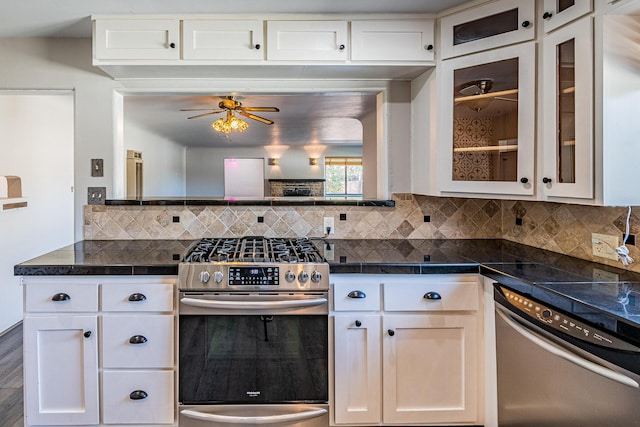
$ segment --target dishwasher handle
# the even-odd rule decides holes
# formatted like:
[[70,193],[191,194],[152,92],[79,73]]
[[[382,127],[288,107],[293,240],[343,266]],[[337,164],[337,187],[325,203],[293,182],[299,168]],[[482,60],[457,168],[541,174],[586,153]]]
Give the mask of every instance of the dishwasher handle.
[[186,417],[206,421],[232,424],[247,425],[266,425],[287,422],[297,422],[322,416],[327,413],[327,409],[317,408],[308,411],[284,414],[265,416],[236,416],[217,414],[206,413],[185,409],[180,412]]
[[640,388],[639,383],[627,376],[595,363],[588,360],[553,344],[542,338],[535,332],[531,331],[515,321],[509,313],[508,309],[496,304],[496,314],[508,325],[525,338],[534,344],[551,353],[574,364],[604,377],[633,388]]

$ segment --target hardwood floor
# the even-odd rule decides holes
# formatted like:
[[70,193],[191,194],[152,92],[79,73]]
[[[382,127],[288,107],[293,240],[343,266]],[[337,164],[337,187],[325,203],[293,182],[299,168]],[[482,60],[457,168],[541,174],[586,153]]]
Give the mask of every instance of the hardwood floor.
[[23,427],[23,360],[22,324],[20,324],[0,336],[0,426],[5,427]]

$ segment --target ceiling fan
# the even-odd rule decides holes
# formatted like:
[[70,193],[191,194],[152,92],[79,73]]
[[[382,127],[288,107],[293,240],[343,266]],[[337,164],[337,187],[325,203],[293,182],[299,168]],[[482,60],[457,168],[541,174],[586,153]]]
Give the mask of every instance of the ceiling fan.
[[509,95],[517,95],[518,89],[510,89],[494,92],[490,92],[493,85],[493,79],[480,79],[468,82],[461,85],[457,88],[457,93],[461,95],[454,98],[455,105],[464,105],[473,110],[479,112],[490,104],[495,100],[518,102],[517,98],[510,98]]
[[191,119],[198,118],[225,112],[227,113],[227,120],[234,117],[232,112],[235,112],[240,115],[268,125],[274,124],[274,121],[265,118],[251,113],[252,112],[279,112],[279,108],[275,107],[243,107],[241,102],[237,100],[235,96],[225,96],[218,104],[218,108],[194,109],[182,109],[179,111],[209,111],[209,112],[189,117],[186,119]]

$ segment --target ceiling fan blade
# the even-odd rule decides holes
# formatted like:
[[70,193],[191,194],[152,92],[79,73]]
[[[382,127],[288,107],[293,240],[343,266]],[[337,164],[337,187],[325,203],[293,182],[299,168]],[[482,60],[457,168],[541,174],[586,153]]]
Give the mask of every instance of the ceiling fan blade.
[[215,112],[211,112],[202,114],[189,117],[187,117],[187,119],[191,119],[198,118],[206,116],[216,114],[221,112],[219,111],[213,111]]
[[179,111],[212,111],[216,109],[208,108],[198,108],[196,109],[182,109]]
[[497,100],[505,101],[518,102],[518,99],[514,98],[496,97],[494,98]]
[[243,116],[260,122],[269,125],[271,125],[275,123],[271,120],[270,120],[241,110],[237,113]]
[[511,89],[507,90],[493,92],[489,92],[482,94],[458,97],[454,98],[455,103],[461,102],[480,99],[487,98],[494,98],[502,96],[516,94],[518,93],[518,89]]
[[279,108],[275,107],[238,107],[237,110],[251,111],[266,112],[280,112]]

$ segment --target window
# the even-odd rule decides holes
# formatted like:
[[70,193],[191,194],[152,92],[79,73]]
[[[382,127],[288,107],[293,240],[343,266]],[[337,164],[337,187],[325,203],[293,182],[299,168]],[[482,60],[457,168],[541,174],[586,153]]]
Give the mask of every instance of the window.
[[325,157],[325,177],[326,181],[325,192],[328,196],[342,195],[349,196],[362,196],[362,178],[363,170],[361,157]]

